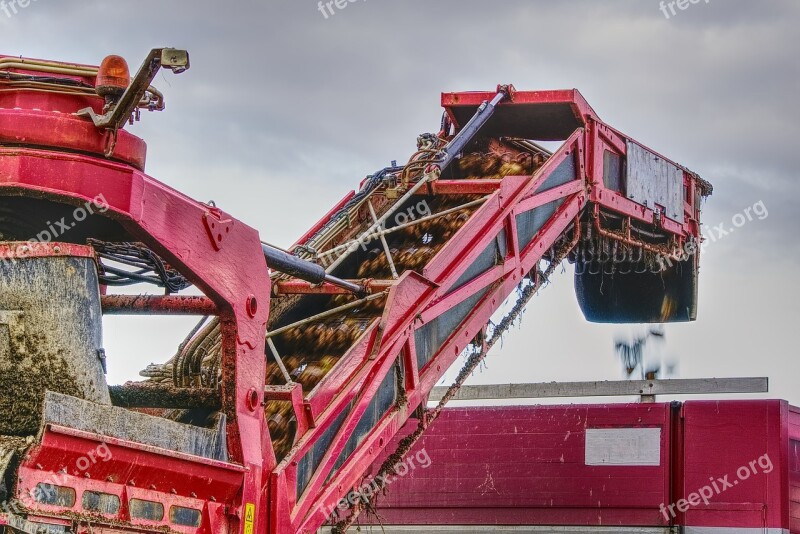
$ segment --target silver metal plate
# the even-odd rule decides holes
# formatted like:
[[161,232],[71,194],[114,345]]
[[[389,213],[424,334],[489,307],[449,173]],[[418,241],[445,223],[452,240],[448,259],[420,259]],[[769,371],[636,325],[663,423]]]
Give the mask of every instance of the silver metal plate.
[[683,172],[680,168],[643,147],[627,140],[627,194],[630,199],[651,209],[658,205],[663,206],[667,217],[680,223],[684,223],[684,213]]
[[628,428],[594,429],[588,428],[585,434],[585,465],[590,466],[660,466],[661,452],[661,428]]

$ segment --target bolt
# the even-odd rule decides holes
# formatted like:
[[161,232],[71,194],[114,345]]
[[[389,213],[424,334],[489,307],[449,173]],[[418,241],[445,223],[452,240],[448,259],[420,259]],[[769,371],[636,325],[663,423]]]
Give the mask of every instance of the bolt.
[[255,296],[251,294],[247,297],[246,306],[247,311],[249,316],[252,318],[257,314],[258,308],[258,302]]

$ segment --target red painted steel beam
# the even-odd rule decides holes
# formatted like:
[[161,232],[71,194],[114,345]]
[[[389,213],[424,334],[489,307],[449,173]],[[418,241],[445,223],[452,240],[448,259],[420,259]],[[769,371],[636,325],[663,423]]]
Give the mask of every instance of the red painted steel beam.
[[[241,492],[236,502],[224,503],[243,518],[247,502],[255,507],[254,531],[266,531],[268,500],[262,478],[263,472],[272,470],[276,462],[267,431],[262,403],[265,371],[265,327],[269,314],[270,283],[258,233],[250,227],[218,209],[195,201],[130,166],[84,155],[29,149],[0,147],[0,193],[42,197],[58,202],[79,206],[103,193],[108,205],[106,216],[117,221],[136,239],[144,243],[186,276],[217,305],[221,314],[222,338],[222,406],[227,418],[227,444],[231,458],[245,467],[240,484]],[[207,229],[208,220],[230,230],[213,241]],[[234,530],[242,530],[240,521]]]
[[[585,119],[592,119],[599,120],[598,116],[580,92],[574,88],[565,90],[527,91],[514,91],[509,99],[499,104],[499,106],[529,105],[534,104],[539,105],[568,104],[572,106],[576,116]],[[473,92],[441,93],[441,105],[446,109],[462,106],[478,107],[483,101],[491,100],[497,91],[480,92]]]
[[171,296],[135,295],[102,295],[101,300],[102,309],[105,314],[116,315],[141,315],[145,314],[160,315],[219,315],[219,311],[215,303],[209,298],[202,296]]
[[30,258],[69,257],[79,257],[95,259],[96,257],[94,249],[88,246],[68,243],[50,242],[48,243],[31,241],[29,242],[10,242],[0,243],[0,261],[6,261],[13,262]]

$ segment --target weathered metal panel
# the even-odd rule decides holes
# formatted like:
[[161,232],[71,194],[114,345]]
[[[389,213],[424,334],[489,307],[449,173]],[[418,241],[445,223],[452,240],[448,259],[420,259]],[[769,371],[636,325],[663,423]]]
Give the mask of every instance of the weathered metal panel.
[[724,532],[738,532],[737,528],[760,529],[780,529],[789,527],[788,462],[788,405],[783,401],[690,401],[683,405],[683,470],[680,486],[674,500],[689,499],[691,494],[710,493],[709,505],[689,506],[685,514],[677,513],[677,520],[696,533],[723,532],[712,528],[725,528]]
[[478,257],[457,280],[451,288],[451,292],[465,285],[490,269],[494,266],[501,264],[507,253],[507,239],[505,229],[498,233],[497,237],[490,242]]
[[45,390],[56,391],[102,404],[111,404],[100,357],[102,346],[100,298],[95,264],[91,258],[75,257],[36,257],[32,258],[8,258],[0,262],[0,434],[22,436],[36,434],[40,427]]
[[482,289],[428,323],[419,328],[415,332],[415,339],[417,351],[417,360],[418,368],[422,369],[441,348],[445,342],[457,329],[486,294],[488,289]]
[[121,408],[101,405],[53,392],[47,391],[44,410],[44,420],[46,424],[53,424],[100,435],[222,461],[228,461],[225,444],[224,415],[220,420],[217,429],[208,429],[181,423]]
[[657,204],[664,207],[666,216],[682,224],[684,220],[683,199],[683,171],[677,166],[645,148],[629,140],[627,140],[627,197],[651,209]]

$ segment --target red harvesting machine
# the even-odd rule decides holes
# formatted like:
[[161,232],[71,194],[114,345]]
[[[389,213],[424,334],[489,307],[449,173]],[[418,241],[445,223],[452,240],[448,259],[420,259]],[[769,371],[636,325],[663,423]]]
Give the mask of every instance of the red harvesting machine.
[[[100,67],[0,56],[0,240],[0,524],[9,532],[86,533],[161,532],[198,533],[313,533],[382,453],[404,422],[427,402],[429,391],[460,355],[484,352],[494,328],[489,319],[515,290],[532,293],[564,259],[576,264],[576,294],[587,320],[609,322],[692,321],[696,314],[700,206],[712,188],[696,175],[604,124],[577,90],[524,92],[505,84],[490,92],[444,93],[441,131],[421,135],[407,165],[389,167],[369,176],[286,251],[262,242],[257,231],[215,206],[194,201],[145,174],[145,142],[122,128],[145,111],[163,110],[165,97],[150,84],[161,67],[179,73],[189,68],[188,53],[174,49],[154,49],[133,77],[122,57],[108,56]],[[107,387],[101,330],[103,314],[194,315],[202,318],[171,358],[142,370],[143,381]],[[134,296],[120,286],[151,284],[162,290]],[[541,144],[561,141],[554,153]]]

